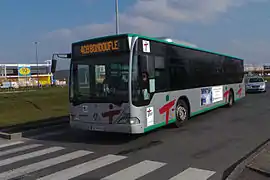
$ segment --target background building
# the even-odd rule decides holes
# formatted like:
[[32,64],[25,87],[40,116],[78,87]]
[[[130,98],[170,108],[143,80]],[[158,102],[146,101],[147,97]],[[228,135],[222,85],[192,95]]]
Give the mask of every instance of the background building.
[[252,73],[261,75],[265,76],[269,76],[270,74],[270,65],[268,64],[244,64],[244,67],[245,73]]
[[53,76],[51,66],[51,60],[47,60],[42,64],[0,64],[0,79],[1,87],[10,85],[13,86],[20,86],[18,87],[27,86],[37,86],[38,84],[43,86],[46,85],[51,85],[53,80]]

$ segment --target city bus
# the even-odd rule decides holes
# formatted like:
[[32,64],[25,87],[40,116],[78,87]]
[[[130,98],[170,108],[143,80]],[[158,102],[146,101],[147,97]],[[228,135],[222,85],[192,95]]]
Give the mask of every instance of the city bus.
[[223,106],[232,107],[234,103],[245,96],[244,73],[243,59],[176,43],[167,39],[152,38],[136,34],[119,34],[121,35],[106,36],[73,43],[72,46],[70,69],[69,91],[70,109],[70,127],[83,130],[124,133],[133,134],[138,134],[145,133],[163,126],[174,123],[176,127],[181,127],[190,119],[194,116],[213,109]]

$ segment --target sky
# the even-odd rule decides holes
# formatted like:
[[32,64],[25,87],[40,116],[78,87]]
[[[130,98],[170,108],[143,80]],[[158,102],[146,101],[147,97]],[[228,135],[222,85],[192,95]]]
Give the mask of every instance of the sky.
[[[245,59],[245,64],[261,64],[270,63],[270,0],[119,0],[119,15],[120,33],[137,33],[153,37],[164,36],[205,49],[235,56]],[[30,0],[0,0],[0,63],[35,63],[35,47],[34,42],[38,41],[38,58],[40,62],[50,59],[53,53],[65,53],[71,51],[71,43],[99,36],[115,34],[115,11],[114,0],[48,0],[44,1]],[[58,62],[58,69],[67,69],[69,62],[64,59]]]

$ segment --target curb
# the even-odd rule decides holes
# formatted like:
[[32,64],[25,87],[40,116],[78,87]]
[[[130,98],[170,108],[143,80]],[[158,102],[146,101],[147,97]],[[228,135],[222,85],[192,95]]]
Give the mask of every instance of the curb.
[[268,139],[262,143],[253,150],[247,154],[239,160],[233,164],[223,172],[222,179],[223,180],[231,180],[238,176],[243,170],[244,169],[246,164],[265,148],[270,141],[270,139]]
[[53,131],[64,128],[69,127],[69,126],[68,122],[67,124],[62,124],[50,126],[45,127],[36,129],[34,129],[22,132],[22,137],[30,137],[44,133],[45,133],[49,131]]
[[20,139],[22,138],[22,133],[14,133],[10,134],[8,133],[0,132],[0,138],[11,140]]
[[60,117],[50,118],[42,120],[35,121],[22,124],[17,125],[13,125],[4,127],[1,127],[0,130],[1,132],[10,133],[19,132],[24,130],[31,129],[39,128],[40,126],[45,127],[43,126],[48,126],[56,124],[68,122],[69,120],[69,116],[62,116]]
[[45,120],[41,120],[36,122],[32,122],[20,125],[15,125],[1,128],[0,131],[0,138],[11,140],[18,139],[23,138],[21,137],[31,136],[42,133],[46,132],[46,131],[59,129],[65,127],[69,125],[69,120],[68,116],[63,116],[61,117],[56,118],[52,118]]

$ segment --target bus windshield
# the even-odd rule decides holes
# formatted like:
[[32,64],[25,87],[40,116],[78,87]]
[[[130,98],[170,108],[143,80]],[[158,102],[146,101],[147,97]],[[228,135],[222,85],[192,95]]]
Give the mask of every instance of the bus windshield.
[[99,102],[122,103],[128,101],[128,83],[129,61],[129,53],[124,53],[126,54],[108,55],[96,56],[77,59],[72,59],[71,66],[71,91],[70,98],[73,103],[78,104],[88,102],[98,103]]

